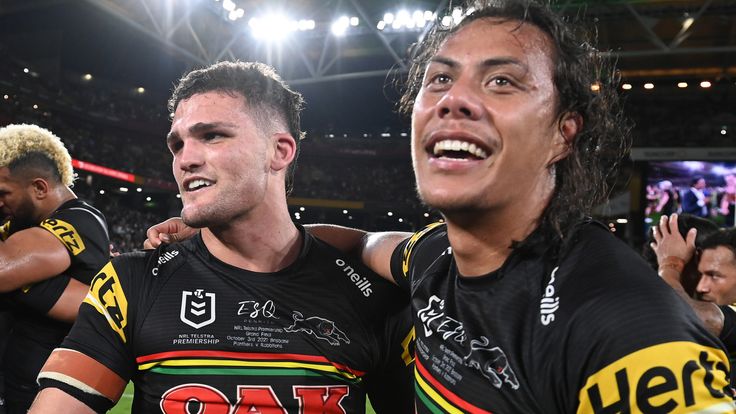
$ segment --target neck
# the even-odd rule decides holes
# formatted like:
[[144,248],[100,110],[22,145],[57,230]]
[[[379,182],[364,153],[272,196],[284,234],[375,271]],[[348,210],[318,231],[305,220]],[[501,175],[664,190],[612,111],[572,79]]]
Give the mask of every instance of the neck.
[[62,186],[52,192],[50,192],[42,204],[42,209],[39,214],[40,218],[36,221],[40,222],[46,219],[64,203],[72,199],[76,199],[77,197],[71,189],[65,186]]
[[511,244],[525,240],[539,225],[539,221],[552,195],[552,188],[548,191],[539,191],[531,197],[518,202],[482,210],[444,213],[447,224],[448,237],[459,272],[464,276],[472,277],[485,275],[500,268],[512,252]]
[[265,203],[248,212],[244,217],[236,218],[224,225],[202,229],[202,237],[206,247],[213,255],[224,262],[236,267],[256,272],[268,273],[283,269],[295,261],[299,254],[301,245],[301,235],[289,216],[285,196],[274,209],[273,204]]

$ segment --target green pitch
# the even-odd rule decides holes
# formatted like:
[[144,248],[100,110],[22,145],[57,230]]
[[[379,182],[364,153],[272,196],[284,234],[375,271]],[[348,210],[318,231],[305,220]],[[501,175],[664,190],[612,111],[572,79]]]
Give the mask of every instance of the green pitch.
[[[129,414],[131,409],[131,405],[133,397],[133,387],[132,383],[129,383],[125,391],[117,405],[110,410],[108,414]],[[367,402],[366,409],[366,414],[375,414],[375,412],[372,408],[369,402]]]

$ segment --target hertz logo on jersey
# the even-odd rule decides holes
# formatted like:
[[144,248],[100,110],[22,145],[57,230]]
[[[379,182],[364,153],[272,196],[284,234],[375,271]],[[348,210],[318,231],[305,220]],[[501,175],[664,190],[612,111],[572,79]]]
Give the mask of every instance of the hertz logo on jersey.
[[73,256],[75,256],[81,253],[85,250],[85,246],[79,234],[71,224],[58,219],[48,219],[41,222],[41,226],[56,236],[67,248],[71,252]]
[[408,277],[409,266],[409,262],[412,251],[416,244],[423,236],[436,227],[444,223],[439,222],[435,222],[428,225],[420,231],[413,234],[410,239],[407,243],[402,253],[402,270],[404,277]]
[[578,413],[671,413],[734,413],[735,406],[729,392],[728,371],[728,359],[722,350],[704,346],[690,342],[671,342],[642,349],[627,355],[590,376],[579,394],[579,402]]
[[113,330],[119,335],[123,342],[126,342],[124,329],[127,325],[127,313],[128,303],[120,284],[118,276],[111,262],[108,262],[106,266],[95,276],[90,285],[90,289],[83,302],[92,306],[101,314],[105,317]]

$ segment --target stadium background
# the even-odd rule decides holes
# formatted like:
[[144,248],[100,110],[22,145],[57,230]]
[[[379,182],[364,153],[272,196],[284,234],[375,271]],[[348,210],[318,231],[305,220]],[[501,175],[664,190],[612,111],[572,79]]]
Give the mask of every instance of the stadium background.
[[[289,203],[295,222],[328,222],[376,230],[414,230],[440,216],[422,206],[415,196],[409,154],[409,123],[394,112],[400,80],[405,76],[409,46],[424,34],[431,21],[445,22],[460,18],[465,11],[449,0],[268,0],[1,0],[0,11],[0,125],[23,122],[39,124],[57,133],[70,149],[79,176],[74,191],[103,210],[108,220],[114,245],[123,252],[140,247],[146,227],[179,212],[180,204],[170,170],[171,159],[163,142],[169,123],[165,103],[173,84],[186,71],[225,59],[257,60],[272,64],[288,83],[304,94],[307,104],[302,123],[307,135],[303,142],[294,191]],[[709,161],[720,168],[710,176],[713,194],[722,190],[722,175],[736,170],[736,2],[732,0],[553,0],[553,5],[572,18],[581,18],[597,35],[597,44],[619,65],[626,113],[634,123],[633,156],[615,182],[613,201],[595,211],[617,234],[637,249],[644,241],[647,200],[651,201],[652,161],[690,161],[691,175],[700,174],[696,161]],[[683,183],[689,171],[670,171]]]

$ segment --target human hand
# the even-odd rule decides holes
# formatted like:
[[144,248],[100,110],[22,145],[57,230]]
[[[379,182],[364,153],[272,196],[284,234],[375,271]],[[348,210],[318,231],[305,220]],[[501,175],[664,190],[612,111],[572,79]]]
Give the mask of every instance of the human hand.
[[652,228],[654,240],[650,245],[656,254],[658,263],[661,267],[667,257],[675,257],[680,259],[685,263],[689,262],[692,258],[695,252],[695,240],[697,233],[696,228],[691,228],[684,239],[680,233],[678,226],[677,213],[670,216],[663,215],[660,219],[659,223]]
[[163,243],[166,244],[186,240],[194,236],[198,231],[198,229],[187,226],[180,217],[174,217],[150,227],[146,233],[147,238],[143,244],[144,249],[155,249]]

